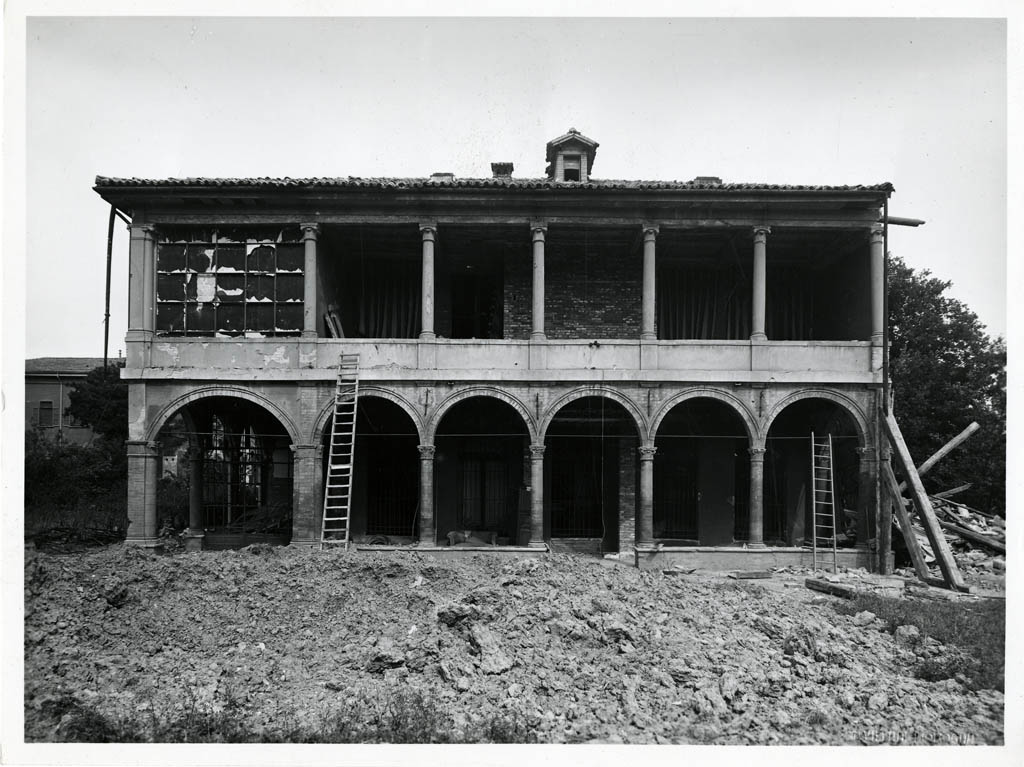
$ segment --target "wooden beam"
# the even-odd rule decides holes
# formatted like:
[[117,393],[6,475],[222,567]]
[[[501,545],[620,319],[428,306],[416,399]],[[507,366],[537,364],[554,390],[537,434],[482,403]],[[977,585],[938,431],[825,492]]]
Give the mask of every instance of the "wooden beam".
[[859,590],[854,587],[847,585],[816,578],[807,578],[805,581],[805,586],[810,589],[832,595],[849,599],[853,599],[857,594]]
[[[967,428],[944,445],[916,469],[919,476],[924,474],[930,470],[935,464],[980,428],[978,422],[972,422]],[[901,483],[900,488],[901,492],[906,490],[906,483]]]
[[909,513],[904,505],[895,475],[891,465],[887,462],[881,462],[884,485],[887,491],[884,502],[889,503],[894,510],[899,521],[900,528],[912,560],[915,572],[920,580],[925,581],[931,576],[922,551],[915,535]]
[[892,413],[888,412],[881,421],[900,467],[910,484],[911,497],[947,584],[952,589],[959,591],[967,591],[967,586],[959,570],[935,514],[898,425]]
[[994,551],[1005,554],[1006,550],[1005,544],[988,536],[969,530],[949,522],[942,520],[938,520],[941,527],[950,530],[962,538],[972,542],[989,548]]
[[944,500],[969,489],[973,486],[972,483],[967,483],[945,491],[932,494],[932,497],[935,498]]

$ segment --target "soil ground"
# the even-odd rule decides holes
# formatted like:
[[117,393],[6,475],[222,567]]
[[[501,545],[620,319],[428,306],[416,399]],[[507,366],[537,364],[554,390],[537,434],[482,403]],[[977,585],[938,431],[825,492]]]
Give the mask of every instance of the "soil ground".
[[969,688],[964,677],[929,682],[913,674],[924,660],[938,661],[960,652],[905,628],[894,631],[869,614],[847,615],[834,608],[845,601],[804,588],[805,573],[779,572],[765,580],[733,580],[724,574],[643,572],[613,560],[553,554],[531,559],[468,554],[458,559],[439,559],[411,552],[375,553],[252,546],[244,550],[161,555],[121,545],[64,554],[26,550],[25,705],[27,741],[69,740],[67,701],[107,717],[139,717],[146,712],[231,711],[250,733],[273,739],[285,728],[310,728],[359,701],[382,701],[413,693],[443,713],[455,741],[487,721],[513,722],[519,733],[539,742],[797,744],[1003,742],[1003,693]]

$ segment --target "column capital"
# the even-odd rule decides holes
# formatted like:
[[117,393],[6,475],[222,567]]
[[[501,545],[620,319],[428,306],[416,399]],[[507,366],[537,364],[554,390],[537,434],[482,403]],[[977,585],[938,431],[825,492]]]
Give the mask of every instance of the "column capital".
[[313,444],[292,444],[288,446],[293,453],[312,451],[317,450],[317,446]]
[[424,241],[432,241],[436,238],[437,230],[437,222],[421,222],[419,225],[419,230]]
[[548,223],[545,221],[530,221],[530,227],[533,237],[533,241],[543,240],[546,234],[548,227]]
[[882,225],[878,224],[874,224],[870,228],[868,232],[869,241],[873,244],[882,244],[884,241],[884,229]]
[[660,225],[648,222],[644,222],[641,226],[645,241],[653,241],[660,231]]
[[154,238],[157,229],[154,224],[144,223],[139,224],[133,223],[129,226],[129,230],[133,233],[138,232],[144,236]]
[[309,239],[316,240],[321,228],[320,224],[315,222],[299,224],[303,234],[303,241]]
[[753,448],[748,448],[748,452],[752,461],[763,461],[766,452],[766,448],[758,447]]
[[645,445],[638,448],[641,461],[652,461],[657,451],[657,447],[652,445]]
[[755,242],[758,241],[765,242],[768,234],[770,234],[771,230],[769,226],[765,225],[758,225],[753,228],[753,234]]
[[531,444],[529,448],[531,455],[531,459],[535,460],[539,460],[543,458],[545,451],[545,445],[533,445]]
[[435,455],[436,446],[432,445],[418,445],[418,451],[419,451],[421,460],[433,460]]

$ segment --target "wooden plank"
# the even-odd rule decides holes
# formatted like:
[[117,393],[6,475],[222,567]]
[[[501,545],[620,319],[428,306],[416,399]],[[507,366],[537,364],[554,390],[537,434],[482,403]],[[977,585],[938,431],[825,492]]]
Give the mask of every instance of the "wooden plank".
[[807,578],[805,581],[805,586],[810,589],[832,595],[850,599],[854,598],[860,591],[854,587],[817,578]]
[[966,540],[970,541],[989,548],[994,551],[1005,554],[1006,550],[1005,544],[988,536],[972,531],[951,523],[942,520],[938,520],[941,527],[950,530]]
[[909,513],[903,503],[896,478],[891,465],[886,462],[881,462],[882,476],[887,492],[885,497],[895,511],[905,541],[912,560],[915,572],[921,581],[926,581],[930,575],[924,556],[913,530],[912,522]]
[[[919,476],[923,475],[931,469],[939,461],[979,429],[980,427],[977,422],[973,422],[959,434],[944,445],[916,469]],[[907,489],[906,483],[901,483],[900,488],[901,492]]]
[[730,572],[727,577],[734,579],[765,579],[774,577],[772,571],[736,571],[734,572]]
[[910,484],[911,497],[944,577],[949,587],[958,591],[966,591],[967,587],[957,566],[931,505],[899,427],[891,411],[882,420],[882,425],[893,448],[895,456]]
[[970,489],[973,485],[972,483],[966,483],[966,484],[941,492],[932,494],[931,498],[935,498],[945,500],[955,495]]

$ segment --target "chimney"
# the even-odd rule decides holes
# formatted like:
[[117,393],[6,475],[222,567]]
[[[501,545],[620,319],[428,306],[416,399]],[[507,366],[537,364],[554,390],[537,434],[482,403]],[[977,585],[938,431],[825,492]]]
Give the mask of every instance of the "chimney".
[[512,162],[495,162],[491,164],[492,176],[496,179],[511,179],[514,167]]
[[448,172],[436,172],[431,174],[430,179],[431,181],[440,182],[449,182],[454,181],[455,177],[454,173]]
[[721,177],[711,176],[697,176],[691,183],[710,186],[719,186],[723,183]]

